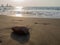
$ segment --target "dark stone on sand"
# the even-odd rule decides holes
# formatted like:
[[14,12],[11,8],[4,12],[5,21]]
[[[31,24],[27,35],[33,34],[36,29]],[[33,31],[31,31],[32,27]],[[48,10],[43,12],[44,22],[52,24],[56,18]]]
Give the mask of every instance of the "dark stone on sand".
[[13,32],[20,35],[24,35],[29,33],[29,28],[28,28],[24,26],[14,26],[16,27],[12,27]]

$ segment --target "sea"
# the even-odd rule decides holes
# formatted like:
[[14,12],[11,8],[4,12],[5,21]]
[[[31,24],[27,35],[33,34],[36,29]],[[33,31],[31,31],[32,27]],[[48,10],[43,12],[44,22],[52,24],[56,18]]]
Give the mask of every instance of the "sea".
[[[60,7],[15,7],[14,9],[3,12],[2,10],[2,12],[3,16],[4,14],[8,16],[23,17],[27,17],[40,18],[60,18]],[[1,14],[1,10],[0,12]]]
[[33,17],[44,18],[60,18],[60,7],[24,7],[26,8],[22,8],[27,11],[27,14],[31,14],[29,16],[33,15]]

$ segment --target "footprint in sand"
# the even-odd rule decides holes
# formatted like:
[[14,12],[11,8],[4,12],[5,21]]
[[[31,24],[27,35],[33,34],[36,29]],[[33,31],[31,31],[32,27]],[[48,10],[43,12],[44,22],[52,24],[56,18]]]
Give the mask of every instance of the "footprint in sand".
[[19,21],[25,21],[23,20],[16,20]]
[[14,21],[25,21],[23,20],[11,20]]
[[44,25],[49,25],[51,23],[41,23]]
[[37,22],[33,23],[36,24],[40,24]]
[[2,37],[0,35],[0,43],[2,43]]
[[33,24],[38,24],[49,25],[51,23],[40,23],[36,22]]

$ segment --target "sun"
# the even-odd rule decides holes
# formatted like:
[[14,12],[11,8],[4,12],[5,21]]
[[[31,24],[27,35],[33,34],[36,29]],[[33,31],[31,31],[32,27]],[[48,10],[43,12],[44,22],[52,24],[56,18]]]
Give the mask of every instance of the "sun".
[[14,0],[14,2],[24,2],[24,0]]

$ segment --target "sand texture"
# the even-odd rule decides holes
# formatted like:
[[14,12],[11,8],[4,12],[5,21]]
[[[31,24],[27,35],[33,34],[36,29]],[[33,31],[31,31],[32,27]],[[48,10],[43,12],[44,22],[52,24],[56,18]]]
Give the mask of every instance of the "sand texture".
[[[49,19],[35,18],[30,18],[16,17],[12,17],[4,16],[0,16],[0,45],[60,45],[60,19]],[[29,31],[30,31],[28,35],[22,36],[21,36],[14,34],[12,30],[11,31],[11,27],[15,27],[13,26],[25,26],[31,28]]]

